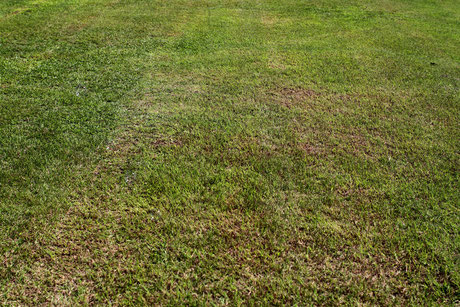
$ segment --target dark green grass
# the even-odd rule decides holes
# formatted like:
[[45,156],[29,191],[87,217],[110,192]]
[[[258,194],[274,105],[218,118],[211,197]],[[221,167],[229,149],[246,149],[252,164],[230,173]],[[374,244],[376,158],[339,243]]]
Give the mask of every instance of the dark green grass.
[[459,285],[459,168],[459,5],[454,1],[380,1],[373,4],[363,1],[169,1],[5,1],[0,4],[0,141],[1,301],[6,304],[198,304],[403,304],[458,303]]

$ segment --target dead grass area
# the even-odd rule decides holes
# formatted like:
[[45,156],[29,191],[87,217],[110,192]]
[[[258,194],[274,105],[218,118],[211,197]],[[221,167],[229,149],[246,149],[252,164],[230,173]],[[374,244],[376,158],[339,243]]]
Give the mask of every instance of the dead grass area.
[[272,26],[278,22],[278,18],[274,16],[265,15],[261,17],[261,22],[264,26],[268,26],[268,27]]
[[290,108],[298,106],[302,103],[308,100],[317,98],[323,95],[321,93],[310,89],[296,88],[283,88],[276,92],[272,92],[272,95],[278,100],[280,104],[288,108]]

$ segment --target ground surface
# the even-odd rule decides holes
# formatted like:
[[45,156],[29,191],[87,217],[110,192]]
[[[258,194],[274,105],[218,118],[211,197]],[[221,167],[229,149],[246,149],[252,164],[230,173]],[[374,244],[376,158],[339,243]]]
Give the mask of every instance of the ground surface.
[[0,303],[8,305],[143,304],[205,303],[224,304],[400,304],[459,303],[459,160],[460,4],[456,1],[350,1],[328,0],[207,1],[175,0],[1,0],[0,11]]

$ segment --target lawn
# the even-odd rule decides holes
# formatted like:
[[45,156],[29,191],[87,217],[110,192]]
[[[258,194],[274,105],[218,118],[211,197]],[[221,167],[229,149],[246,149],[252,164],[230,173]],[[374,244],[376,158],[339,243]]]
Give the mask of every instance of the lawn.
[[0,5],[0,305],[8,305],[356,305],[458,305],[460,298],[460,89],[460,4],[454,0],[384,0],[378,1],[346,0],[1,0]]

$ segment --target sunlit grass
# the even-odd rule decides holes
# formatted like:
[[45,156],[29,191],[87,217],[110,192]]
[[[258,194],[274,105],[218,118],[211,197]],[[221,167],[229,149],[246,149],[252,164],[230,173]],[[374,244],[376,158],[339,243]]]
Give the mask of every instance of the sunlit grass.
[[459,272],[458,151],[459,9],[454,0],[435,3],[428,1],[303,1],[291,0],[253,1],[41,1],[1,1],[0,6],[0,243],[0,302],[7,304],[203,304],[397,304],[455,303],[458,296]]

